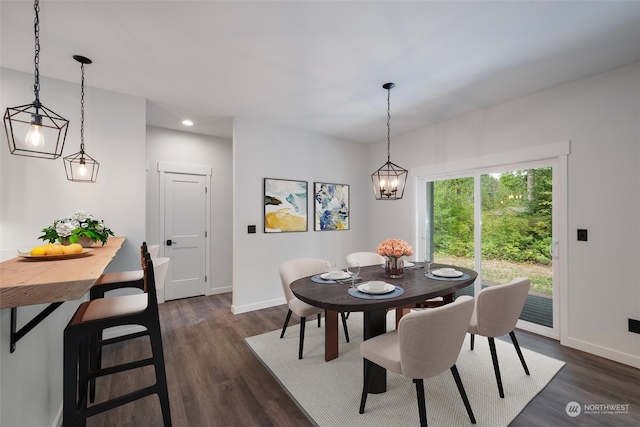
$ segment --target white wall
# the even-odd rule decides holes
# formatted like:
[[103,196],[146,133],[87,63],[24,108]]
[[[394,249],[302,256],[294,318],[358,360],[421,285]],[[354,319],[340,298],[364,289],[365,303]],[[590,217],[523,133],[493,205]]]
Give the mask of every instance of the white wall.
[[[322,258],[335,257],[342,266],[345,258],[349,252],[372,250],[367,244],[369,225],[368,199],[372,193],[367,158],[368,147],[362,144],[271,125],[247,118],[235,118],[234,123],[234,205],[233,241],[234,265],[233,312],[239,313],[285,303],[277,267],[286,260],[307,257]],[[263,178],[276,178],[308,181],[309,190],[308,221],[309,231],[305,232],[264,234],[264,205]],[[314,231],[313,182],[350,184],[350,230],[332,231]],[[247,234],[247,225],[256,225],[257,234]]]
[[[96,184],[67,182],[62,159],[50,160],[10,155],[4,129],[0,141],[0,249],[15,254],[15,248],[29,248],[39,243],[40,231],[56,219],[78,209],[84,209],[103,219],[116,235],[128,238],[108,270],[123,270],[139,268],[138,247],[144,236],[145,206],[145,99],[92,88],[89,75],[85,87],[85,150],[101,164]],[[0,310],[0,426],[48,426],[54,424],[62,403],[62,350],[63,330],[79,302],[66,302],[20,341],[14,354],[9,353],[10,309]],[[80,150],[80,89],[79,85],[41,77],[41,102],[70,121],[63,157]],[[0,110],[33,102],[33,75],[0,68]],[[18,328],[23,325],[46,306],[31,306],[18,309]]]
[[[432,165],[567,141],[571,141],[571,153],[568,158],[568,337],[564,337],[570,346],[628,364],[640,367],[640,335],[628,332],[627,318],[640,319],[640,63],[625,67],[527,96],[413,132],[392,138],[392,161],[408,169]],[[399,202],[385,203],[370,200],[371,224],[378,224],[393,216],[400,218],[383,229],[371,226],[369,245],[373,245],[390,234],[403,238],[412,238],[412,198],[408,197]],[[386,154],[386,141],[372,146],[369,169],[379,166]],[[589,242],[578,242],[575,235],[578,228],[589,229]],[[407,191],[410,196],[414,190],[410,183]]]
[[209,278],[207,295],[232,290],[232,251],[232,212],[232,143],[230,139],[208,136],[153,127],[147,127],[147,161],[148,165],[147,178],[147,236],[149,244],[159,244],[159,174],[157,165],[159,161],[193,165],[208,166],[212,168],[211,209],[210,240],[212,249],[210,255],[211,271],[216,273]]

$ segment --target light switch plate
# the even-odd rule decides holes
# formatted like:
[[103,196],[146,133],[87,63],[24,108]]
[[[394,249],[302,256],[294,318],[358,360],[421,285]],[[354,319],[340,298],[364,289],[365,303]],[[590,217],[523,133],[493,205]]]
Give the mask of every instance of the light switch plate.
[[586,229],[578,229],[577,232],[577,240],[580,241],[587,241],[588,239],[588,233]]

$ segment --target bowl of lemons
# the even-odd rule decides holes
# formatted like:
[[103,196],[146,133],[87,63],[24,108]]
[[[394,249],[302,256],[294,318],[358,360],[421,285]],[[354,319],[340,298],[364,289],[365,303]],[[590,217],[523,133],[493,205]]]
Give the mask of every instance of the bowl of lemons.
[[68,245],[64,245],[49,243],[48,244],[34,247],[28,252],[19,252],[18,255],[26,259],[35,260],[53,260],[74,258],[87,255],[94,249],[87,248],[83,248],[81,244],[75,243]]

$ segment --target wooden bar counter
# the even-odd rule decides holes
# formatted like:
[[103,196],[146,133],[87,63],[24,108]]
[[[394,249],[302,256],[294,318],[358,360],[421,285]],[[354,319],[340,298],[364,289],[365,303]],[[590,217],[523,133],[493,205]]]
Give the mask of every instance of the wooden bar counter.
[[92,251],[89,255],[81,257],[68,259],[47,261],[33,261],[18,257],[0,263],[0,309],[20,307],[38,304],[60,302],[80,299],[96,282],[120,249],[126,237],[111,237],[103,247],[98,244],[91,247]]

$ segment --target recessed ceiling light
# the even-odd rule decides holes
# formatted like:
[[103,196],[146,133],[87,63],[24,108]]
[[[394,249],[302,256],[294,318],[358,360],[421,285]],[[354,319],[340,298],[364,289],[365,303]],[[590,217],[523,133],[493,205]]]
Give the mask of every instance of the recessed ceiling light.
[[183,120],[182,123],[183,125],[188,126],[192,126],[194,123],[190,120]]

